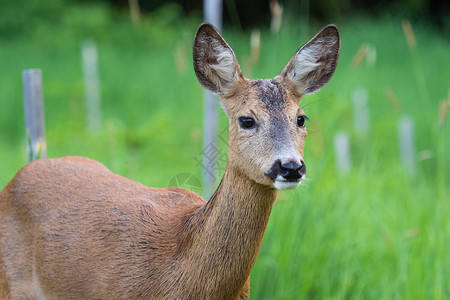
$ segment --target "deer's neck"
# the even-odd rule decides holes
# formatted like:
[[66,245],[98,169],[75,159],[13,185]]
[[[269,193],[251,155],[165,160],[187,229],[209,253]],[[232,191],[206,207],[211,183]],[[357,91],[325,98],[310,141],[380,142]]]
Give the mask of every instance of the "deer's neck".
[[188,260],[191,270],[199,270],[197,274],[193,274],[197,280],[205,280],[211,282],[211,291],[218,290],[230,292],[230,296],[244,285],[256,260],[272,207],[277,195],[277,190],[260,185],[250,180],[238,172],[231,170],[228,167],[219,186],[209,202],[192,217],[192,231],[190,237],[191,242]]

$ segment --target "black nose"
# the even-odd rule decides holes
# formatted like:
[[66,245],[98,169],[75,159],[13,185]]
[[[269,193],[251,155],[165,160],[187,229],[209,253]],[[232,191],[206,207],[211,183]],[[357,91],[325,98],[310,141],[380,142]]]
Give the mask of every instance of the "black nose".
[[306,167],[303,161],[302,160],[300,164],[296,162],[291,162],[283,164],[281,164],[280,168],[282,172],[281,173],[280,175],[289,181],[296,181],[306,174]]
[[305,163],[301,159],[300,163],[296,162],[289,162],[282,165],[280,160],[277,160],[272,166],[268,173],[266,175],[274,180],[279,176],[281,176],[288,181],[297,181],[301,178],[306,174],[306,168]]

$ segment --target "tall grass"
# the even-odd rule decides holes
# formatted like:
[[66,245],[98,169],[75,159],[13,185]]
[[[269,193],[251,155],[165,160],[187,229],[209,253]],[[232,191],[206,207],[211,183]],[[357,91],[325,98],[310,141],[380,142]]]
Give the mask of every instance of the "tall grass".
[[[449,48],[449,44],[421,27],[417,32],[418,50],[412,58],[399,22],[382,21],[369,26],[355,26],[351,23],[342,25],[342,48],[340,64],[329,86],[316,95],[305,97],[302,104],[311,120],[305,154],[310,180],[296,191],[281,193],[281,197],[286,199],[275,206],[257,264],[252,273],[253,299],[443,299],[450,297],[450,239],[449,163],[448,143],[449,127],[438,128],[438,109],[440,101],[446,97],[449,60],[444,57]],[[397,131],[397,119],[406,113],[415,120],[415,140],[418,151],[429,150],[433,154],[430,159],[420,161],[417,154],[417,174],[409,174],[401,163]],[[367,137],[358,138],[352,123],[351,91],[358,86],[364,86],[369,92],[371,130]],[[333,145],[332,141],[334,134],[342,129],[352,136],[352,170],[347,176],[334,169]],[[374,66],[364,65],[354,70],[349,61],[362,43],[368,43],[377,49],[377,61]],[[425,99],[416,80],[415,65],[417,58],[422,61],[421,74],[430,99]],[[384,92],[388,86],[394,90],[400,102],[400,112],[391,106]],[[269,42],[261,48],[271,51]]]
[[[309,180],[296,190],[281,192],[272,214],[259,257],[251,275],[251,299],[444,299],[450,297],[450,235],[449,170],[450,125],[439,127],[438,113],[440,101],[447,97],[450,74],[449,41],[424,25],[414,25],[418,52],[412,56],[403,33],[400,20],[349,20],[340,25],[342,46],[338,69],[328,86],[317,94],[305,96],[301,104],[310,119],[305,154]],[[71,41],[64,43],[58,34],[67,32],[70,27],[50,29],[57,42],[47,35],[45,41],[18,37],[4,41],[0,53],[0,187],[4,187],[25,162],[21,72],[25,68],[42,68],[43,74],[48,153],[50,157],[65,155],[85,155],[101,161],[114,171],[151,186],[165,186],[178,173],[191,173],[201,179],[202,168],[196,160],[201,158],[202,106],[202,90],[192,70],[191,45],[196,28],[196,20],[163,22],[156,18],[145,21],[138,29],[125,22],[111,22],[106,39],[98,33],[103,121],[100,133],[91,134],[85,128],[80,47],[89,30],[82,29],[83,34],[69,35]],[[272,36],[267,29],[262,28],[260,62],[251,69],[244,67],[244,74],[251,74],[251,78],[267,78],[275,76],[294,53],[309,37],[296,23],[286,24],[278,36]],[[400,161],[396,120],[405,113],[415,120],[416,150],[431,153],[431,158],[417,161],[417,174],[408,174]],[[353,125],[351,93],[359,85],[368,90],[371,124],[367,137],[357,137]],[[334,134],[346,131],[351,137],[351,170],[346,176],[335,169],[333,142]],[[250,55],[249,34],[225,29],[224,35],[242,62]],[[376,48],[377,60],[373,66],[364,63],[357,68],[352,67],[352,58],[364,42]],[[397,110],[392,107],[385,92],[388,87],[394,92],[400,106]],[[416,78],[417,71],[422,73],[428,99],[424,99]],[[227,127],[227,117],[221,112],[219,121],[221,130]],[[414,69],[419,59],[420,70]]]

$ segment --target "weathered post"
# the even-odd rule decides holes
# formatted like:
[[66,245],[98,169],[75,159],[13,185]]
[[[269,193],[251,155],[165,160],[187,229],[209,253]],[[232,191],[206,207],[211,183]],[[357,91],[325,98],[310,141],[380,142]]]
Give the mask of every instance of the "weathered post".
[[352,96],[354,111],[354,125],[355,131],[359,138],[363,138],[367,136],[369,132],[370,126],[370,121],[368,101],[368,94],[367,90],[363,87],[358,87],[353,91]]
[[41,158],[46,158],[47,154],[47,150],[45,136],[45,124],[42,87],[42,73],[40,69],[28,69],[23,71],[22,75],[23,79],[24,99],[24,105],[26,128],[26,144],[27,162]]
[[335,158],[335,162],[336,170],[341,174],[346,175],[350,170],[350,143],[349,138],[347,134],[343,132],[338,132],[334,138]]
[[95,132],[100,129],[101,121],[101,115],[100,104],[101,102],[99,77],[98,66],[98,54],[95,42],[91,40],[88,40],[83,43],[81,50],[84,81],[85,97],[87,127],[91,132]]
[[141,18],[140,15],[141,15],[140,10],[139,4],[138,0],[129,0],[130,13],[131,19],[135,25],[136,24],[139,23]]
[[413,121],[410,117],[404,116],[399,120],[398,129],[399,138],[400,146],[400,153],[401,159],[403,163],[410,175],[414,175],[416,166],[415,158],[414,135],[414,125]]
[[[203,149],[203,169],[204,197],[208,200],[214,190],[216,179],[216,172],[217,160],[215,156],[211,162],[211,156],[206,153],[206,149],[217,149],[217,118],[218,120],[217,104],[218,100],[216,96],[210,92],[205,90],[204,95],[204,126]],[[204,16],[205,22],[211,23],[214,26],[220,31],[222,27],[222,0],[204,0]]]
[[272,0],[269,2],[270,8],[271,16],[271,33],[274,34],[278,34],[280,30],[282,21],[283,9],[283,8],[279,3],[277,0]]

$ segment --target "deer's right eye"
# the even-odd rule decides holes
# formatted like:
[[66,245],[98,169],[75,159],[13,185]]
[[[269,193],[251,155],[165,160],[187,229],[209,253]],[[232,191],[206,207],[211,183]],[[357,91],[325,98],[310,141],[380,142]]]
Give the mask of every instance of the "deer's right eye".
[[241,128],[246,129],[250,129],[254,127],[255,125],[255,120],[253,118],[249,117],[239,117],[239,123],[241,127]]

